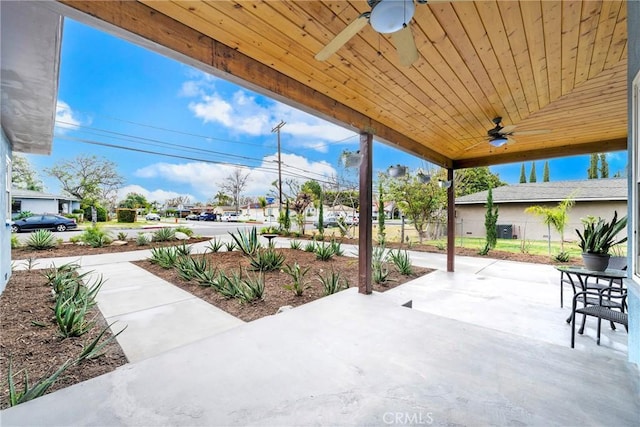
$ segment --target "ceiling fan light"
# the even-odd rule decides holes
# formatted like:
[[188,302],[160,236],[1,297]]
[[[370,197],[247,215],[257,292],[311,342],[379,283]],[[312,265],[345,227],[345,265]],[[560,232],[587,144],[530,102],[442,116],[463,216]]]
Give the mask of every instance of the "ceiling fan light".
[[371,11],[370,19],[370,23],[374,30],[384,34],[393,33],[400,30],[411,21],[415,11],[415,5],[413,0],[381,0]]
[[490,145],[494,146],[495,147],[501,147],[507,143],[508,141],[509,140],[505,137],[495,137],[489,141]]

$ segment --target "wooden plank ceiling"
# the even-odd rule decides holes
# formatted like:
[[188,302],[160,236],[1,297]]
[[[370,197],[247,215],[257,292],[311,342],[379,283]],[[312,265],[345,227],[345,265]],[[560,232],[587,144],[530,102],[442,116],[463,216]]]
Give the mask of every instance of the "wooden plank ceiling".
[[[373,132],[378,140],[396,145],[443,166],[456,168],[537,159],[583,153],[626,149],[627,123],[627,55],[626,4],[621,1],[451,1],[417,4],[411,27],[420,57],[411,67],[401,67],[389,35],[378,34],[368,25],[326,61],[317,61],[313,56],[359,15],[371,9],[366,1],[170,1],[144,0],[140,2],[63,1],[63,3],[182,53],[230,78],[237,78],[290,100],[293,104],[356,130]],[[486,137],[495,116],[503,116],[503,125],[517,125],[515,140],[500,148],[490,147]],[[545,134],[517,136],[517,131],[548,130]]]

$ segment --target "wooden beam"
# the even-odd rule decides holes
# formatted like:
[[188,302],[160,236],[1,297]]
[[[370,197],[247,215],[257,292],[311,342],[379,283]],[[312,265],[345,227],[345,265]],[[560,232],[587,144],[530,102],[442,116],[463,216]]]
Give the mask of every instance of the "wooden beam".
[[[180,55],[171,55],[175,59],[185,62],[186,57],[192,60],[187,63],[210,73],[276,99],[341,126],[355,131],[376,134],[376,139],[391,145],[398,145],[403,149],[443,167],[451,167],[452,160],[372,118],[353,109],[272,68],[169,17],[139,2],[130,1],[57,0],[62,4],[145,39],[141,40],[124,34],[125,38],[166,55],[168,49]],[[79,19],[76,13],[73,19]]]
[[447,272],[454,272],[455,268],[455,198],[454,175],[454,169],[447,169],[447,179],[451,184],[447,190]]
[[359,232],[359,280],[358,285],[359,289],[359,293],[367,294],[371,294],[372,290],[372,174],[372,152],[373,134],[364,133],[360,135],[360,153],[362,157],[360,168],[359,187],[359,202],[360,210],[359,215],[360,219]]
[[489,156],[454,160],[453,163],[453,169],[460,169],[483,166],[538,160],[586,154],[627,150],[628,146],[628,138],[618,138],[611,140],[592,142],[582,144],[572,145],[569,142],[566,146],[526,151],[521,151],[513,152],[506,151],[502,153],[493,154]]

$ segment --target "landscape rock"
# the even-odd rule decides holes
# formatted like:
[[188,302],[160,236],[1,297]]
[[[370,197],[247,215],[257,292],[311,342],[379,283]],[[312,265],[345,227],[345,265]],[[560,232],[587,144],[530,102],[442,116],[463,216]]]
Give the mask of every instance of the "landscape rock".
[[277,311],[276,314],[279,314],[289,310],[293,309],[294,307],[290,305],[280,307]]
[[121,246],[126,245],[129,243],[126,241],[118,240],[114,240],[110,245],[111,246]]
[[189,238],[190,237],[186,234],[182,232],[175,232],[175,238],[178,240],[188,240]]

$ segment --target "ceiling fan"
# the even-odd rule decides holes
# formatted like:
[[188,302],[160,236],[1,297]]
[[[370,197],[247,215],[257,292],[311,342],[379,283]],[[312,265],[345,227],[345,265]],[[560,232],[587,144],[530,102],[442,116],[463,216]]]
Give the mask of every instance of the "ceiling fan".
[[[369,23],[376,32],[384,34],[391,34],[392,41],[398,53],[400,65],[409,67],[420,57],[409,24],[415,12],[416,3],[426,4],[427,0],[390,0],[366,0],[372,10],[363,13],[345,28],[330,42],[314,56],[317,60],[322,61],[326,60],[337,51]],[[431,1],[452,1],[450,0],[428,0]]]
[[495,125],[495,127],[487,131],[487,135],[489,140],[489,144],[495,147],[501,147],[510,142],[516,142],[512,135],[533,135],[550,133],[550,130],[538,130],[520,131],[516,131],[516,125],[512,125],[502,126],[502,117],[495,117],[492,121]]

